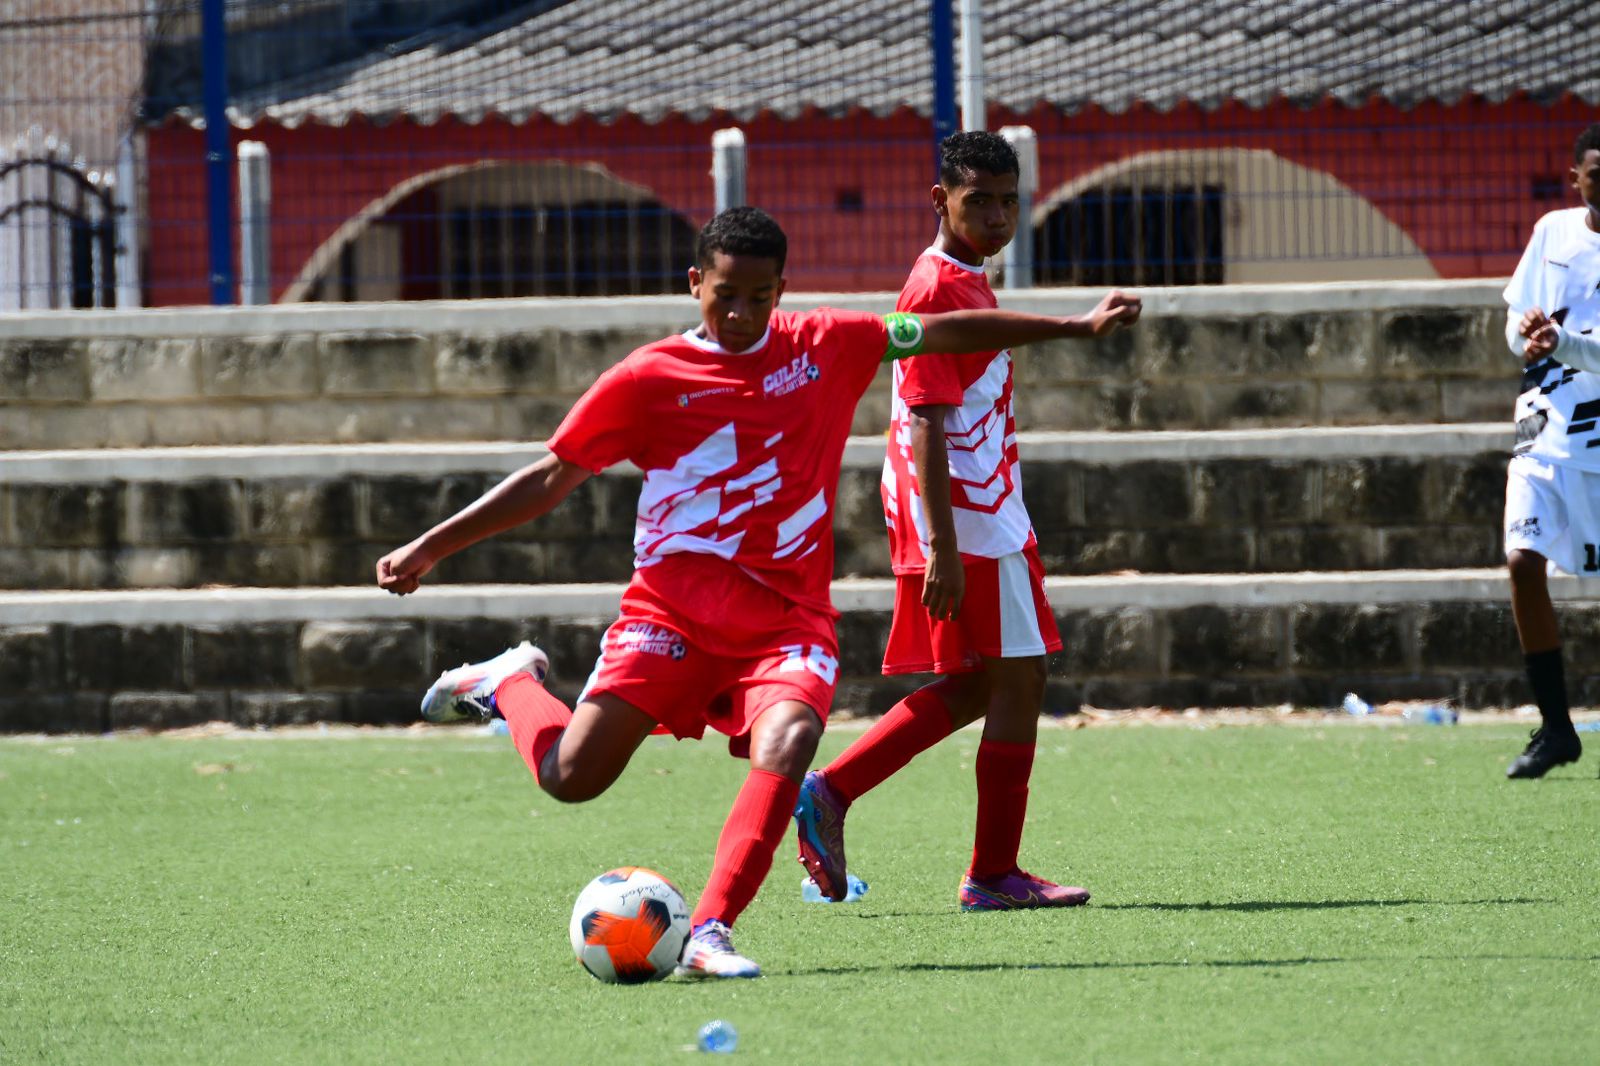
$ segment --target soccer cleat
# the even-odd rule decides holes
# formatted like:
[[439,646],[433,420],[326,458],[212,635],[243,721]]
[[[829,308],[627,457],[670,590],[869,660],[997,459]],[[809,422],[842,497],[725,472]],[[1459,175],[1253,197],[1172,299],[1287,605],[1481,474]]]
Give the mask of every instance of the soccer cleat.
[[959,893],[960,906],[964,911],[1029,909],[1079,906],[1090,900],[1090,893],[1085,888],[1058,885],[1034,876],[1019,869],[1007,873],[990,879],[976,879],[970,873],[963,879]]
[[1532,779],[1541,777],[1556,766],[1576,762],[1581,756],[1582,746],[1574,730],[1552,731],[1543,726],[1531,732],[1531,739],[1525,750],[1507,767],[1506,776],[1512,779]]
[[476,717],[487,719],[494,717],[493,694],[505,679],[519,672],[530,672],[542,683],[549,669],[549,661],[545,652],[526,641],[488,660],[444,671],[425,694],[421,704],[421,715],[428,722],[445,723]]
[[848,803],[828,785],[825,774],[811,770],[803,779],[794,813],[799,845],[799,859],[822,895],[835,902],[845,900],[848,891],[843,826]]
[[755,978],[761,975],[760,967],[753,961],[734,950],[730,938],[731,930],[720,921],[713,919],[703,923],[694,930],[685,944],[676,972],[680,976],[699,978]]

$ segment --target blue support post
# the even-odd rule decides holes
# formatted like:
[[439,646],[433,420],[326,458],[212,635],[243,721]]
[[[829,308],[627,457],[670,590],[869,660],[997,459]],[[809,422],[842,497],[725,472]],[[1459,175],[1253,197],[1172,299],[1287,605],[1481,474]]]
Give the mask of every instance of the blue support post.
[[955,32],[951,0],[931,0],[931,40],[933,56],[933,116],[936,168],[938,156],[938,145],[944,138],[958,130],[955,61]]
[[232,233],[232,190],[230,129],[227,114],[227,56],[224,0],[201,0],[202,36],[203,102],[206,126],[205,134],[209,244],[209,283],[212,305],[232,304],[235,284]]

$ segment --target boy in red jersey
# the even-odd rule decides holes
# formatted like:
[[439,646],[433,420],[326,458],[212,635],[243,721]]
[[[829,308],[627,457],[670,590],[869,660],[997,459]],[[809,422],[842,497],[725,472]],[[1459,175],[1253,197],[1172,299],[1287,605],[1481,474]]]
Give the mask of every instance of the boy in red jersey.
[[[948,355],[935,344],[924,345],[931,352],[895,363],[891,429],[882,487],[897,593],[883,673],[934,672],[939,678],[901,701],[825,769],[806,775],[796,813],[802,860],[822,894],[839,901],[847,891],[842,821],[851,803],[951,732],[982,717],[985,721],[976,761],[977,809],[973,855],[957,897],[966,910],[1073,906],[1089,900],[1086,889],[1056,885],[1020,870],[1018,856],[1045,682],[1045,655],[1062,647],[1042,583],[1043,569],[1021,491],[1013,411],[1011,358],[997,334],[982,352]],[[998,306],[984,274],[984,260],[1004,249],[1018,227],[1018,157],[1004,138],[989,132],[958,132],[941,143],[940,179],[931,196],[941,223],[937,240],[918,260],[902,290],[896,310],[921,313]]]
[[1113,293],[1088,316],[1055,318],[992,311],[928,317],[821,310],[803,315],[778,311],[787,241],[774,220],[753,207],[719,213],[701,232],[689,282],[703,314],[700,327],[640,348],[600,376],[549,440],[550,454],[513,474],[479,500],[377,563],[378,584],[393,593],[409,594],[437,561],[484,538],[544,514],[593,473],[626,458],[644,471],[635,529],[636,571],[576,709],[570,710],[542,688],[546,656],[527,643],[488,661],[444,672],[422,701],[424,717],[436,721],[497,713],[506,719],[514,745],[546,792],[565,803],[589,800],[608,789],[647,735],[657,731],[699,738],[707,725],[729,736],[731,751],[748,755],[752,767],[721,833],[709,882],[695,910],[679,972],[692,976],[755,977],[760,968],[730,945],[730,928],[764,880],[822,731],[835,686],[838,657],[829,587],[832,574],[832,509],[853,408],[883,360],[914,354],[926,338],[948,351],[976,348],[995,336],[1009,343],[1107,332],[1138,316],[1139,301]]

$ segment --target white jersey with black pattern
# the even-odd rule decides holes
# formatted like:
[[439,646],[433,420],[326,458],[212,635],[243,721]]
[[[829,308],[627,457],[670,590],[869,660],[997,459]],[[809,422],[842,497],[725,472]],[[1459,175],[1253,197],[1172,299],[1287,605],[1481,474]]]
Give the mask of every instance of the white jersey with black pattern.
[[[1538,308],[1560,325],[1563,331],[1574,336],[1600,335],[1600,236],[1585,225],[1586,207],[1551,212],[1540,219],[1504,294],[1513,320],[1529,309]],[[1548,357],[1524,369],[1521,392],[1515,405],[1516,453],[1532,455],[1553,464],[1600,471],[1600,374],[1574,368]],[[1513,351],[1520,351],[1520,345],[1513,340]]]

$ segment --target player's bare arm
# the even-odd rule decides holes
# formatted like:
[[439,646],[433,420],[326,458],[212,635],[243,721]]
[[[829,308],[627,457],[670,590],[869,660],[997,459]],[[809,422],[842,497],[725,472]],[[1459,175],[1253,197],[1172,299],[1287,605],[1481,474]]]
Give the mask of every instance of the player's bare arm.
[[1139,296],[1112,290],[1090,311],[1082,315],[1059,317],[1004,310],[963,310],[921,316],[923,332],[920,350],[960,353],[1011,347],[1039,341],[1069,338],[1098,338],[1137,322],[1142,311],[1142,302]]
[[473,544],[545,514],[590,476],[590,472],[551,453],[520,469],[465,508],[406,545],[384,556],[377,564],[377,583],[385,590],[402,596],[418,589],[421,580],[439,561]]
[[923,405],[910,407],[910,438],[918,485],[928,531],[928,554],[921,602],[935,619],[953,619],[958,616],[964,594],[965,572],[959,551],[951,500],[949,465],[944,426],[949,407],[944,405]]

